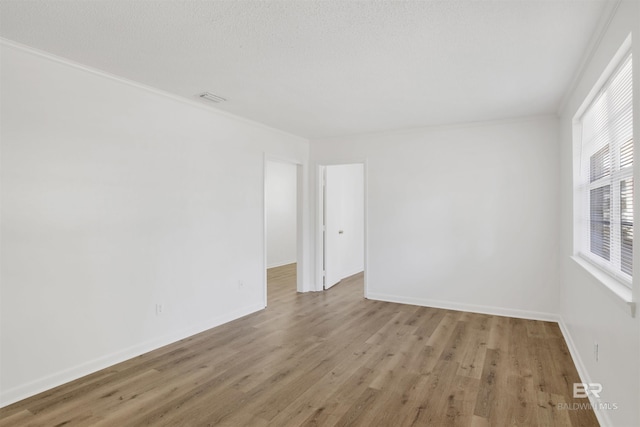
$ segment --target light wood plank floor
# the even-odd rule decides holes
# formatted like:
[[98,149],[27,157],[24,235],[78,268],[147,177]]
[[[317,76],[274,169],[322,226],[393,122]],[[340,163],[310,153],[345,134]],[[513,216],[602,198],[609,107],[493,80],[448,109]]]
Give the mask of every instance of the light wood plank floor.
[[563,409],[561,403],[572,403],[572,384],[580,380],[557,324],[364,300],[362,274],[347,279],[324,293],[296,294],[295,289],[295,264],[269,270],[268,309],[146,354],[17,403],[0,410],[0,426],[80,426],[89,425],[114,426],[398,426],[598,426],[593,411]]

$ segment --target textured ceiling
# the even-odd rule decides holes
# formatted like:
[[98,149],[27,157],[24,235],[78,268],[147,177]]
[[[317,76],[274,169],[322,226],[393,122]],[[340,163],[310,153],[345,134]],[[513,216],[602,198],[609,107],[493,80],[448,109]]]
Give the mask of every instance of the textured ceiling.
[[2,37],[194,100],[195,95],[207,90],[230,100],[215,107],[295,134],[312,138],[463,122],[498,119],[555,112],[576,71],[604,9],[606,1],[574,0],[430,1],[116,1],[1,1],[0,6],[0,33]]

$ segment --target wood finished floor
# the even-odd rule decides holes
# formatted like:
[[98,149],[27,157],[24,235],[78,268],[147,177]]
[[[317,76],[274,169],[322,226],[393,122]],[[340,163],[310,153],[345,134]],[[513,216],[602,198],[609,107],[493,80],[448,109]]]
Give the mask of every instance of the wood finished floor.
[[585,399],[572,400],[572,383],[580,381],[558,326],[552,323],[364,300],[362,275],[353,276],[324,293],[296,294],[295,289],[295,264],[270,270],[267,309],[146,354],[1,409],[0,426],[295,426],[598,426],[593,411],[562,409],[561,403],[586,403]]

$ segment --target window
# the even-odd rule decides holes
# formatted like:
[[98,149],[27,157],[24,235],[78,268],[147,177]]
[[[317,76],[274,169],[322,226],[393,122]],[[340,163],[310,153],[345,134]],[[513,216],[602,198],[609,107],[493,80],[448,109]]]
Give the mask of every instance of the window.
[[633,162],[632,57],[629,51],[622,58],[579,118],[578,127],[580,133],[579,168],[576,180],[576,250],[579,255],[600,267],[626,285],[631,287],[633,243]]

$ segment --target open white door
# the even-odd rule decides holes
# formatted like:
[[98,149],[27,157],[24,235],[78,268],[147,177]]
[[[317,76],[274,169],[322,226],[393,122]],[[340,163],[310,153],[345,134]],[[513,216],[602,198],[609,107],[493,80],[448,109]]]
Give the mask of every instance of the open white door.
[[342,280],[340,263],[342,254],[341,238],[345,232],[340,228],[342,205],[342,197],[340,189],[341,181],[341,174],[336,170],[336,166],[327,166],[325,170],[324,206],[325,232],[324,262],[325,268],[325,279],[324,288],[328,289]]
[[324,241],[324,259],[325,277],[324,288],[328,289],[344,278],[364,270],[364,169],[362,164],[327,166],[325,170],[324,209],[324,224],[325,228]]

